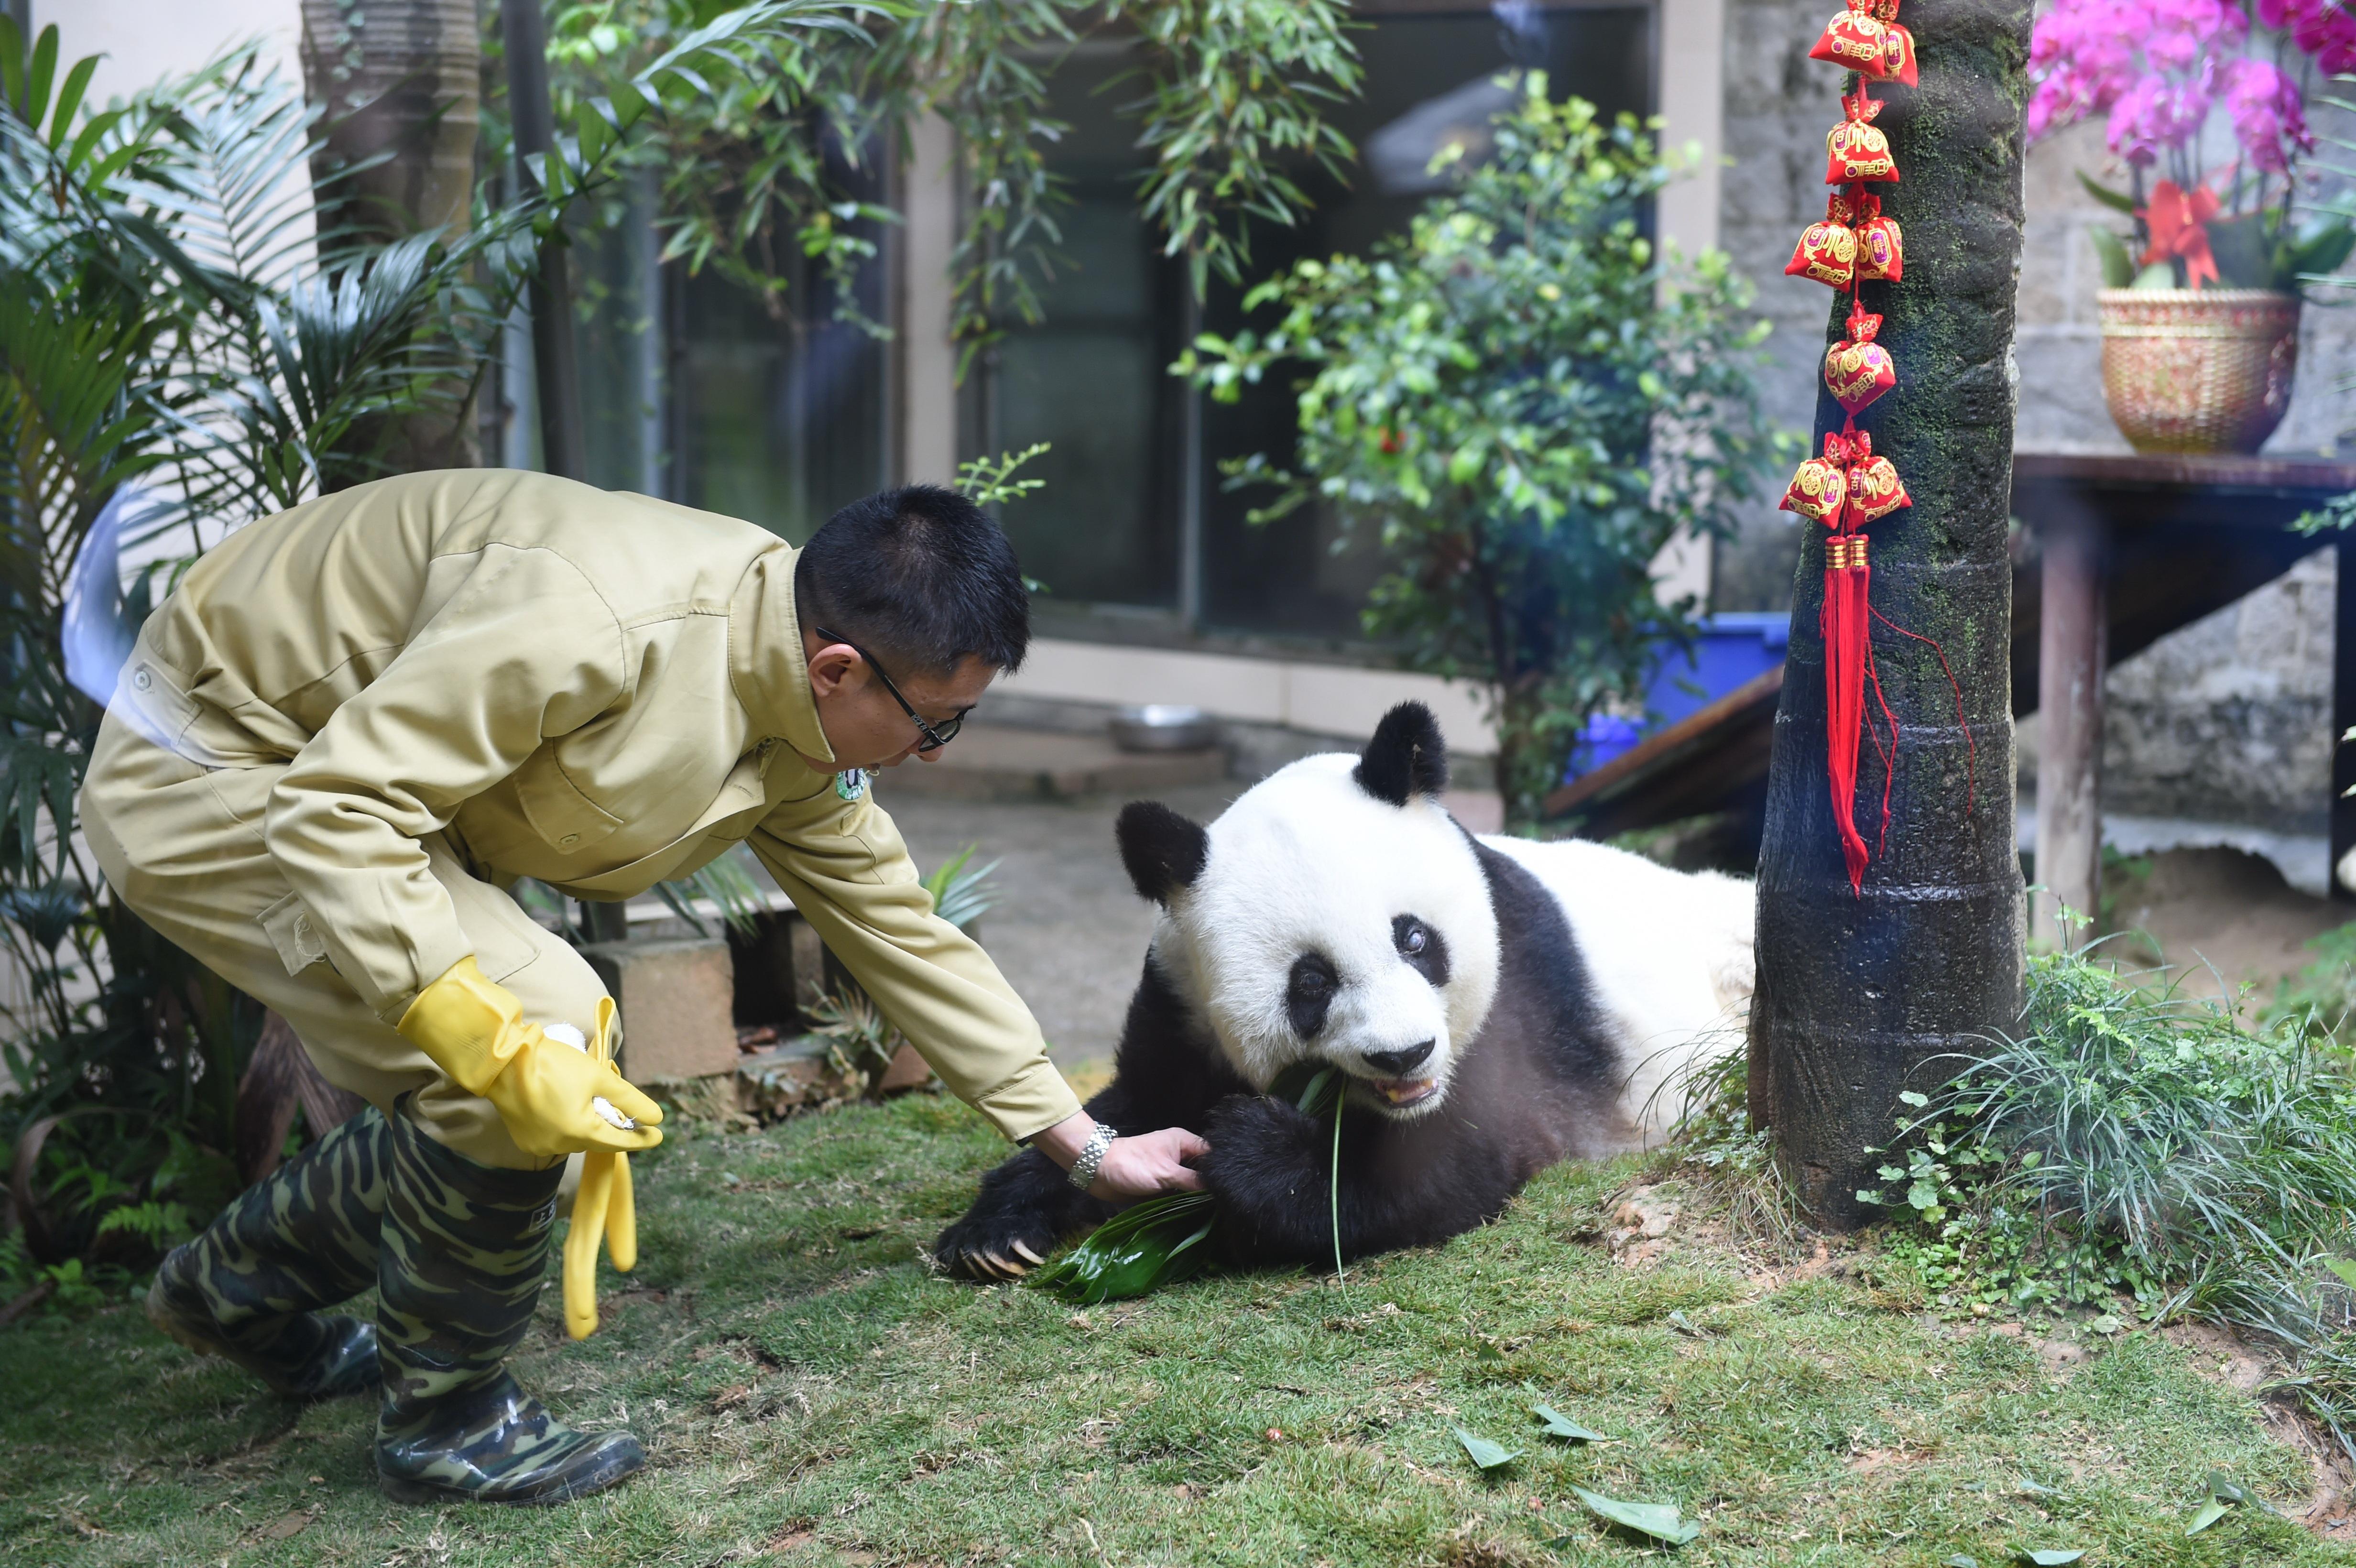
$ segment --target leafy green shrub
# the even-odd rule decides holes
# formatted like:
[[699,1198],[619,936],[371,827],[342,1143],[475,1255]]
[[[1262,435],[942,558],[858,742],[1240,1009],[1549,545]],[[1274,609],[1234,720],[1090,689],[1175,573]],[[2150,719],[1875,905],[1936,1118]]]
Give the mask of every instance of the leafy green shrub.
[[1767,325],[1750,315],[1751,291],[1721,252],[1665,259],[1644,231],[1644,209],[1672,176],[1633,118],[1605,123],[1587,101],[1551,102],[1543,73],[1532,72],[1514,108],[1492,123],[1492,156],[1367,255],[1306,261],[1250,292],[1244,305],[1282,312],[1270,331],[1201,336],[1172,368],[1226,401],[1266,376],[1299,370],[1297,474],[1259,454],[1227,467],[1233,484],[1272,483],[1280,494],[1256,523],[1312,502],[1332,507],[1347,528],[1380,544],[1390,565],[1362,617],[1369,635],[1398,644],[1414,667],[1489,688],[1508,826],[1530,828],[1595,712],[1642,700],[1664,649],[1689,640],[1691,603],[1662,603],[1651,564],[1680,529],[1708,539],[1730,529],[1777,447],[1759,407],[1753,370]]
[[1918,1111],[1879,1171],[1886,1185],[1858,1195],[1895,1213],[1882,1263],[1920,1283],[1938,1306],[1953,1312],[2111,1304],[2126,1294],[2147,1320],[2189,1314],[2275,1339],[2301,1369],[2295,1386],[2356,1455],[2356,1338],[2351,1335],[2356,1251],[2356,1083],[2342,1055],[2293,1015],[2256,1029],[2242,1024],[2229,1005],[2140,984],[2083,952],[2030,958],[2021,1035],[1962,1063],[1957,1078],[1939,1096],[1905,1095]]

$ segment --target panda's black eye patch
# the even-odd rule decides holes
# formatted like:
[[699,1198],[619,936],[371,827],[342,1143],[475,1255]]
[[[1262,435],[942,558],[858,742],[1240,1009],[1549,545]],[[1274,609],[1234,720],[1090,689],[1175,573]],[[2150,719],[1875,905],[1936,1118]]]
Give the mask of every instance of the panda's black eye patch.
[[1289,1019],[1297,1034],[1304,1039],[1313,1038],[1324,1026],[1334,994],[1339,988],[1339,976],[1331,961],[1319,953],[1303,953],[1290,967],[1285,1001]]
[[1392,926],[1394,944],[1402,958],[1435,987],[1445,987],[1451,972],[1446,944],[1440,933],[1412,915],[1403,914],[1395,918]]

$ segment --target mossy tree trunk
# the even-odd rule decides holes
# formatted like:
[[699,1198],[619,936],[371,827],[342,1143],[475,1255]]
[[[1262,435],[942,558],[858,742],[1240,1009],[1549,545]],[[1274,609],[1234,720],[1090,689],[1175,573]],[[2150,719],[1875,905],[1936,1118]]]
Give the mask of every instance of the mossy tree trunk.
[[[2018,1013],[2023,948],[2023,887],[2014,844],[2014,752],[2009,705],[2010,571],[2007,545],[2014,406],[2012,345],[2022,219],[2022,106],[2031,0],[1909,0],[1901,17],[1919,40],[1920,87],[1874,86],[1902,179],[1878,189],[1905,234],[1904,282],[1864,284],[1864,305],[1887,316],[1879,338],[1895,358],[1899,384],[1858,420],[1902,475],[1914,504],[1871,525],[1871,603],[1888,618],[1942,645],[1962,688],[1968,742],[1946,677],[1930,648],[1875,624],[1873,652],[1900,731],[1886,845],[1879,839],[1882,769],[1868,742],[1859,769],[1857,821],[1877,855],[1853,895],[1835,834],[1828,790],[1821,611],[1824,529],[1809,524],[1796,576],[1792,640],[1773,745],[1758,889],[1758,986],[1750,1025],[1750,1100],[1808,1203],[1826,1223],[1846,1228],[1869,1216],[1855,1196],[1880,1161],[1866,1150],[1892,1141],[1904,1089],[1930,1090],[1951,1073],[1939,1056],[1970,1049]],[[1839,406],[1820,394],[1816,434],[1841,427]],[[1844,336],[1837,305],[1826,340]]]

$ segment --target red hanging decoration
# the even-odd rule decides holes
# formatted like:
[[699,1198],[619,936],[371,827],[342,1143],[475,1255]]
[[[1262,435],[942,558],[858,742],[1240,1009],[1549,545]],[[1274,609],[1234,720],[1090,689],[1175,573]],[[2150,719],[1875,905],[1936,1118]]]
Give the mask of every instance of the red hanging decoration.
[[1847,291],[1853,284],[1860,252],[1858,236],[1852,227],[1853,207],[1846,192],[1837,191],[1828,196],[1826,218],[1805,229],[1784,272],[1786,275],[1804,276],[1833,287],[1837,291]]
[[1871,80],[1895,80],[1908,86],[1916,86],[1919,77],[1912,32],[1895,23],[1896,0],[1868,4],[1854,3],[1826,24],[1809,58],[1839,66]]
[[[1825,435],[1822,453],[1801,463],[1780,506],[1825,526],[1823,605],[1819,620],[1824,652],[1828,781],[1836,828],[1853,892],[1861,897],[1863,875],[1874,854],[1855,820],[1858,764],[1864,741],[1870,738],[1883,771],[1879,835],[1886,847],[1899,736],[1898,724],[1879,682],[1870,631],[1874,623],[1931,648],[1949,680],[1967,748],[1967,813],[1976,791],[1976,752],[1959,687],[1938,644],[1889,620],[1870,603],[1868,524],[1912,505],[1898,470],[1856,426],[1856,417],[1898,384],[1895,359],[1876,339],[1884,317],[1865,310],[1857,291],[1862,282],[1899,282],[1903,274],[1902,234],[1866,182],[1896,183],[1901,176],[1886,134],[1872,124],[1883,105],[1865,91],[1870,80],[1918,83],[1914,39],[1896,20],[1899,0],[1854,0],[1826,26],[1810,56],[1856,71],[1842,102],[1846,119],[1827,134],[1826,182],[1837,187],[1823,219],[1802,235],[1785,272],[1824,283],[1850,296],[1844,337],[1828,347],[1822,368],[1826,385],[1848,415],[1841,431]],[[1879,726],[1868,709],[1869,687]]]
[[1856,278],[1859,281],[1901,281],[1903,268],[1902,236],[1897,220],[1882,214],[1879,197],[1863,192],[1854,204],[1857,243]]
[[1824,360],[1825,384],[1849,416],[1855,416],[1896,384],[1895,367],[1887,349],[1873,341],[1883,317],[1867,312],[1853,299],[1847,325],[1848,336],[1831,345]]
[[1871,123],[1884,105],[1867,95],[1861,83],[1855,93],[1844,96],[1841,104],[1849,117],[1829,131],[1826,141],[1828,157],[1826,183],[1837,185],[1867,181],[1896,183],[1901,177],[1885,133]]

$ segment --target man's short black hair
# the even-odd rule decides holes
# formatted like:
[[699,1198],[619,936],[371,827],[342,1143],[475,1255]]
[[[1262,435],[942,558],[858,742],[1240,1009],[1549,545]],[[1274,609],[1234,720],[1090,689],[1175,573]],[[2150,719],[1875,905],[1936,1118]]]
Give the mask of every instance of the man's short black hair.
[[969,655],[1004,673],[1020,668],[1029,642],[1028,595],[1012,547],[995,521],[966,496],[939,485],[914,485],[871,496],[841,508],[815,533],[798,559],[795,576],[796,606],[804,629],[824,628],[881,656],[895,677],[903,667],[936,677],[948,676]]

